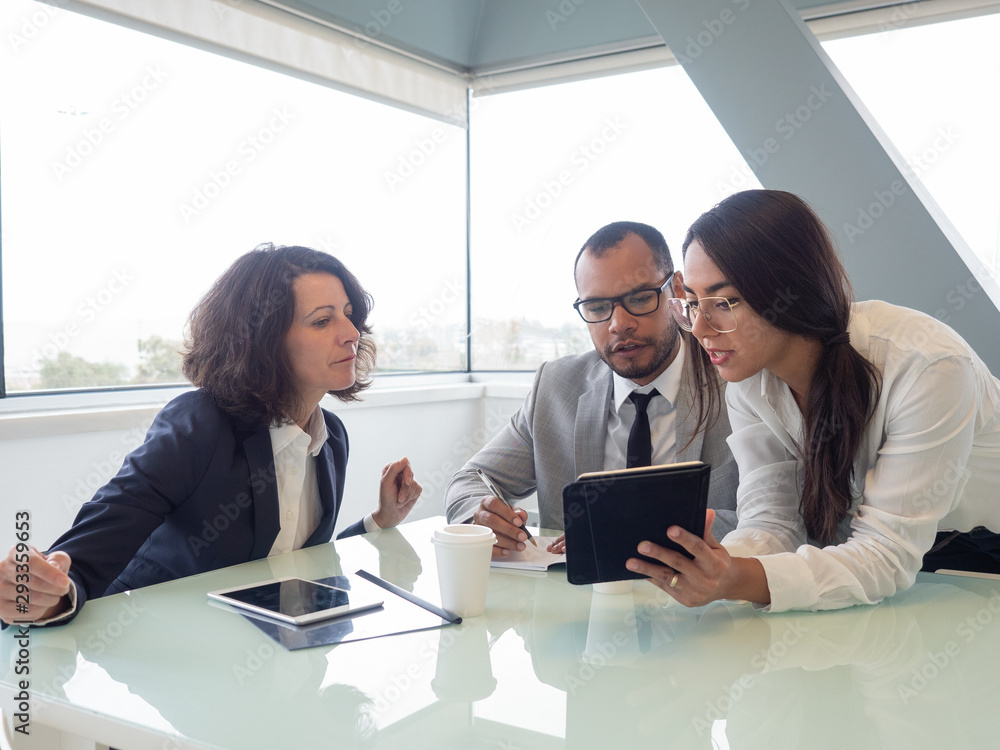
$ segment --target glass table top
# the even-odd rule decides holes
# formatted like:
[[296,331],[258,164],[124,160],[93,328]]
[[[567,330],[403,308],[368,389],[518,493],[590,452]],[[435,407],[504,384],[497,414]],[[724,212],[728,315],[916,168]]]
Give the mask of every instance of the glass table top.
[[[31,720],[127,747],[183,748],[369,747],[378,748],[610,748],[626,746],[713,748],[901,748],[994,746],[1000,734],[1000,696],[995,676],[1000,646],[1000,580],[920,574],[914,587],[877,606],[818,613],[765,614],[741,602],[720,602],[697,609],[684,609],[646,581],[636,582],[630,594],[607,595],[567,583],[562,569],[541,573],[492,570],[486,612],[459,625],[289,652],[237,613],[208,603],[207,591],[288,575],[315,579],[365,569],[433,603],[440,603],[430,535],[445,520],[435,518],[94,601],[70,625],[29,631]],[[6,711],[17,684],[18,628],[10,627],[0,637],[0,682]]]

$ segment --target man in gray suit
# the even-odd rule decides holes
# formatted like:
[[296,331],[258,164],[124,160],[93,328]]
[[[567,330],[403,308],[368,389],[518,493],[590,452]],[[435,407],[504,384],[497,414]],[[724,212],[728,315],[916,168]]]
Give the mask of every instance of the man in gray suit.
[[511,421],[454,476],[445,493],[449,522],[473,521],[493,528],[498,540],[493,556],[501,557],[525,546],[525,510],[514,510],[489,493],[475,471],[482,468],[508,500],[524,498],[537,490],[541,527],[562,529],[562,487],[584,472],[626,468],[630,432],[637,413],[630,394],[657,391],[646,406],[652,445],[651,464],[701,460],[712,465],[709,507],[717,511],[712,533],[719,539],[736,526],[735,499],[739,472],[725,440],[731,432],[721,382],[700,344],[675,324],[665,298],[684,296],[681,272],[675,272],[666,242],[655,228],[635,222],[616,222],[600,229],[583,245],[576,258],[575,277],[579,300],[574,305],[588,326],[596,351],[551,360],[538,368],[531,391]]

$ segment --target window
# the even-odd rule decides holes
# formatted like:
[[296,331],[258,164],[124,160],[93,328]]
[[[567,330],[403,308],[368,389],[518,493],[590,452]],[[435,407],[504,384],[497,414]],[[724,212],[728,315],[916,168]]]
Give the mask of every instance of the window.
[[372,315],[381,371],[466,369],[466,137],[463,129],[305,81],[41,3],[6,0],[0,12],[0,214],[2,221],[4,373],[8,392],[181,381],[178,352],[188,311],[234,258],[263,242],[309,245],[338,255],[376,299]]
[[1000,50],[994,43],[1000,33],[1000,14],[925,25],[915,25],[916,2],[900,6],[878,32],[824,43],[824,47],[911,167],[993,278],[1000,280],[1000,185],[993,176],[1000,171],[1000,103],[994,93],[1000,66]]
[[[4,376],[8,392],[179,382],[179,354],[187,312],[236,256],[265,241],[315,246],[340,256],[372,293],[380,371],[530,370],[546,359],[591,348],[588,332],[574,312],[573,257],[588,235],[607,222],[631,218],[661,229],[680,264],[679,247],[687,227],[701,212],[728,194],[760,184],[679,66],[478,97],[472,101],[468,166],[465,130],[294,77],[30,0],[8,0],[0,10],[0,192]],[[1000,15],[918,26],[904,4],[880,33],[826,42],[826,48],[985,266],[1000,279],[1000,189],[988,176],[1000,169],[1000,103],[976,82],[1000,69],[1000,56],[991,42],[1000,32]],[[466,252],[472,281],[471,333],[466,328],[470,295],[466,287]],[[466,247],[466,200],[471,214],[470,248]]]
[[735,191],[761,186],[681,67],[671,67],[483,97],[474,100],[470,113],[472,342],[472,366],[478,370],[532,370],[544,360],[592,348],[587,328],[572,308],[576,295],[572,269],[577,251],[591,234],[605,224],[619,220],[641,221],[660,229],[673,253],[675,266],[681,268],[680,247],[689,224],[713,204]]

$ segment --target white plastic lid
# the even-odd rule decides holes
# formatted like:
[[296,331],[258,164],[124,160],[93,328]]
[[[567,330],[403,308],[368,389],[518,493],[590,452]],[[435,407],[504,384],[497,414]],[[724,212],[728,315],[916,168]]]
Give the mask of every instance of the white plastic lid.
[[475,524],[452,524],[440,529],[435,530],[432,536],[432,542],[447,544],[476,545],[488,543],[492,547],[496,542],[496,538],[492,530],[488,527]]

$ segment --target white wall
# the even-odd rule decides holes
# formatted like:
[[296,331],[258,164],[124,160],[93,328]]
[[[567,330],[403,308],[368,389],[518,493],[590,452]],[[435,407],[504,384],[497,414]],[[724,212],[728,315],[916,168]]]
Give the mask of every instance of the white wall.
[[[44,550],[69,526],[82,503],[119,470],[124,456],[140,443],[156,412],[177,390],[137,393],[131,405],[88,404],[77,397],[72,407],[63,406],[67,400],[58,396],[6,400],[0,415],[0,551],[14,544],[14,514],[21,509],[31,511],[31,542]],[[360,404],[341,404],[329,398],[323,404],[343,418],[352,444],[343,505],[337,530],[375,509],[378,480],[384,464],[407,455],[425,492],[410,516],[411,520],[444,513],[443,494],[450,476],[504,424],[521,403],[528,388],[528,380],[520,382],[486,383],[455,382],[438,385],[372,388]]]
[[457,383],[439,387],[374,392],[366,396],[363,405],[331,406],[345,423],[352,444],[343,508],[338,519],[338,530],[373,510],[377,501],[377,482],[384,465],[405,455],[409,457],[424,492],[408,519],[413,520],[444,513],[444,492],[452,474],[506,423],[521,404],[529,384]]

